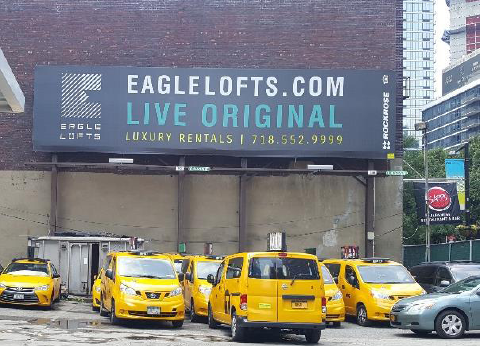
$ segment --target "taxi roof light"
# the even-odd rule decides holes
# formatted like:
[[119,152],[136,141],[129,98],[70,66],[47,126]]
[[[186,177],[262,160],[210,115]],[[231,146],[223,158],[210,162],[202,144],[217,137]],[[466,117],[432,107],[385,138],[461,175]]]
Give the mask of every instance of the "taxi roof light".
[[369,263],[386,263],[390,262],[390,259],[388,258],[381,258],[373,257],[371,258],[362,258],[361,261]]

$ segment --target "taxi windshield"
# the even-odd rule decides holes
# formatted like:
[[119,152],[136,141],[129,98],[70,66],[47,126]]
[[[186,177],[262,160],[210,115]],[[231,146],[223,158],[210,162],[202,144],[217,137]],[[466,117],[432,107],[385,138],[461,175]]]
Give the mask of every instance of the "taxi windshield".
[[333,284],[334,282],[334,281],[329,271],[326,267],[322,265],[321,267],[323,279],[324,279],[324,284]]
[[366,283],[381,284],[402,284],[415,283],[414,279],[404,267],[400,265],[371,265],[369,266],[358,266],[358,269],[363,281]]
[[164,259],[140,258],[120,257],[118,260],[118,275],[126,277],[148,278],[157,279],[172,279],[176,278],[174,270],[170,261]]
[[48,267],[46,263],[31,263],[13,262],[5,269],[4,274],[16,275],[21,276],[41,276],[45,277],[49,276]]
[[251,261],[249,269],[249,277],[259,279],[279,279],[302,280],[319,280],[318,266],[316,261],[307,259],[297,258],[258,257],[253,257]]
[[206,280],[208,275],[210,274],[215,275],[220,265],[220,262],[204,261],[199,261],[197,264],[197,278]]

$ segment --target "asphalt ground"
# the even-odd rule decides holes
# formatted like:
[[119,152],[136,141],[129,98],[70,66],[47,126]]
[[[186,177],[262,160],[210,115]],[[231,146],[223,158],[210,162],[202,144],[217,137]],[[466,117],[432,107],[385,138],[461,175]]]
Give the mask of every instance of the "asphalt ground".
[[[31,307],[25,308],[0,305],[0,345],[43,345],[41,346],[98,344],[107,345],[154,345],[161,344],[193,346],[207,345],[212,346],[232,345],[228,327],[211,330],[205,323],[191,323],[187,320],[182,329],[173,329],[169,323],[126,322],[118,326],[111,325],[107,317],[101,317],[97,312],[93,312],[88,303],[69,301],[62,301],[56,305],[52,311]],[[434,334],[424,337],[420,337],[410,332],[390,328],[388,324],[378,323],[371,327],[365,328],[357,326],[353,321],[343,323],[340,328],[329,327],[323,331],[319,345],[412,346],[422,346],[433,343],[437,346],[480,346],[480,331],[467,333],[463,339],[455,340],[442,340]],[[264,332],[250,333],[247,345],[306,345],[304,337],[293,335],[280,335],[276,333]]]

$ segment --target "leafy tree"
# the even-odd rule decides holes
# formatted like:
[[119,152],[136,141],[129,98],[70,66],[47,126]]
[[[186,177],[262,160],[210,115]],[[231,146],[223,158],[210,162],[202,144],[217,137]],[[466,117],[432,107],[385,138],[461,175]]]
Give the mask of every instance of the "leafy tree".
[[[419,224],[417,217],[413,186],[411,182],[404,183],[404,191],[403,210],[404,216],[403,220],[404,240],[404,244],[425,244],[425,239],[426,227]],[[470,206],[472,222],[479,220],[480,212],[480,136],[470,140]],[[424,178],[424,153],[420,150],[406,150],[404,154],[404,168],[408,173],[408,178]],[[427,151],[429,178],[445,178],[445,159],[450,157],[447,151],[440,149],[435,149]],[[454,235],[459,239],[462,237],[453,225],[431,225],[431,242],[434,243],[444,242],[447,235]],[[456,158],[464,157],[462,150]],[[405,143],[409,144],[412,141],[406,137]]]

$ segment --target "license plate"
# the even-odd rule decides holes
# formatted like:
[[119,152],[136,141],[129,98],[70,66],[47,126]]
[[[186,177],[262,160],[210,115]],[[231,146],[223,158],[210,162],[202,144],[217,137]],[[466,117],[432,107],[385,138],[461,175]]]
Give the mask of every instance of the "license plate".
[[292,308],[295,309],[307,309],[308,305],[306,301],[293,301],[292,304]]
[[24,294],[14,294],[13,298],[16,300],[23,300],[24,298]]
[[392,322],[396,322],[397,318],[397,316],[392,314],[390,315],[390,319]]
[[147,307],[147,314],[150,315],[160,315],[161,309],[160,311],[160,307]]

